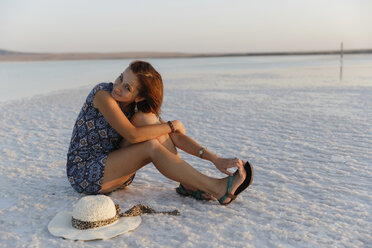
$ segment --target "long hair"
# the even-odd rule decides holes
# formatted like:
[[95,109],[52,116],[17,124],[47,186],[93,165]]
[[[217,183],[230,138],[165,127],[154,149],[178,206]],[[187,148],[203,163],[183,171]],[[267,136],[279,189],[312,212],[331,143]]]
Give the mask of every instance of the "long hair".
[[137,103],[138,110],[148,114],[150,112],[159,115],[161,110],[161,106],[163,99],[163,84],[161,75],[156,71],[150,63],[143,61],[134,61],[129,66],[132,71],[137,77],[140,86],[139,89],[139,96],[146,98],[142,101]]

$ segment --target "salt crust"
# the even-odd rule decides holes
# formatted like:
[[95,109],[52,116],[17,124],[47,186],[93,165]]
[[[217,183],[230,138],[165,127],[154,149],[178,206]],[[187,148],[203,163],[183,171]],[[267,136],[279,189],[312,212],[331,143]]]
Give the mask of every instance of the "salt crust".
[[72,214],[73,218],[83,221],[99,221],[106,220],[112,218],[116,215],[116,210],[115,205],[111,198],[107,196],[103,195],[97,195],[93,196],[86,196],[80,199],[75,206]]
[[[57,212],[65,210],[72,212],[73,206],[82,196],[73,190],[66,177],[66,155],[74,121],[91,87],[20,101],[0,104],[0,247],[132,247],[324,247],[371,247],[372,241],[372,148],[372,72],[371,68],[372,55],[352,55],[345,57],[348,66],[342,82],[335,82],[338,67],[334,67],[335,56],[296,56],[224,58],[219,59],[155,60],[166,69],[183,68],[165,76],[165,94],[162,118],[166,120],[180,119],[184,123],[189,135],[220,156],[237,156],[251,161],[255,167],[255,177],[252,185],[227,207],[222,207],[215,203],[202,203],[192,198],[180,198],[174,190],[178,184],[166,178],[152,165],[142,167],[131,187],[111,193],[110,198],[126,209],[140,202],[161,210],[176,208],[183,214],[179,217],[163,216],[144,216],[144,222],[136,231],[111,240],[87,242],[74,242],[53,237],[45,227]],[[112,67],[115,74],[124,61],[93,61],[37,63],[13,63],[18,72],[28,68],[36,78],[53,64],[47,78],[57,78],[68,73],[65,68],[72,64],[78,71],[100,71],[93,79],[102,73],[102,66]],[[208,176],[223,177],[213,165],[180,151],[181,156]],[[359,62],[362,58],[369,62],[360,67]],[[70,215],[64,221],[72,228]],[[73,81],[63,76],[63,82]],[[265,70],[266,61],[271,68]],[[128,219],[120,217],[119,222]],[[30,85],[35,80],[27,80]]]

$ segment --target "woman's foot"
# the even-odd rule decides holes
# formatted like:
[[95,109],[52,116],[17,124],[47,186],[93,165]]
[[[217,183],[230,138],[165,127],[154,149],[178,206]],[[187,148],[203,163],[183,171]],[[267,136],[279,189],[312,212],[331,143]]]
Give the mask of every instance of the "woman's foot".
[[244,168],[240,169],[232,176],[227,177],[223,179],[220,180],[222,181],[220,184],[218,188],[219,192],[217,195],[215,195],[217,199],[219,199],[220,204],[225,205],[226,205],[230,203],[237,197],[234,194],[237,190],[245,181],[247,176],[247,172]]
[[184,196],[190,196],[198,200],[206,200],[204,201],[214,200],[215,198],[211,195],[210,194],[192,187],[190,186],[185,186],[184,184],[180,184],[178,188],[176,188],[176,192],[181,195]]

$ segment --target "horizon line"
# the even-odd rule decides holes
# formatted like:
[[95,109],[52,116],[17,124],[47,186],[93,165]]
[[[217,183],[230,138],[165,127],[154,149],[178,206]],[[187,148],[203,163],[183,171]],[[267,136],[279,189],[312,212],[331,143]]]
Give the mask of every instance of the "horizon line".
[[145,58],[191,58],[216,57],[261,56],[279,56],[302,55],[324,55],[347,54],[372,54],[372,48],[367,49],[323,50],[301,51],[290,51],[252,52],[208,53],[197,53],[175,52],[164,52],[146,51],[124,52],[75,52],[53,53],[49,52],[45,53],[31,52],[22,52],[10,50],[0,49],[0,61],[6,62],[17,61],[29,61],[60,60],[88,60],[111,59],[122,59]]

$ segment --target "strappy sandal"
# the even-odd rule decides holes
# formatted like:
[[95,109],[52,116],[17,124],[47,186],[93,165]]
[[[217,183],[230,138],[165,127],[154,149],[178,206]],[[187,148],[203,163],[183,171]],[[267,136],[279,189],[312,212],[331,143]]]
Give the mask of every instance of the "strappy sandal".
[[[247,161],[245,165],[244,164],[244,168],[246,172],[246,177],[242,184],[238,187],[234,194],[231,194],[231,188],[234,176],[229,176],[228,182],[227,185],[227,191],[225,195],[223,196],[218,200],[221,205],[227,205],[229,204],[236,199],[237,196],[243,191],[252,183],[253,177],[253,168],[251,164]],[[230,199],[231,200],[225,203],[224,202],[229,196]],[[239,172],[237,170],[234,174],[234,175]]]
[[181,183],[176,189],[176,192],[181,195],[184,196],[189,196],[195,198],[197,200],[209,201],[212,200],[212,196],[211,198],[207,198],[202,195],[206,194],[208,194],[203,191],[199,190],[194,190],[196,191],[186,189]]

